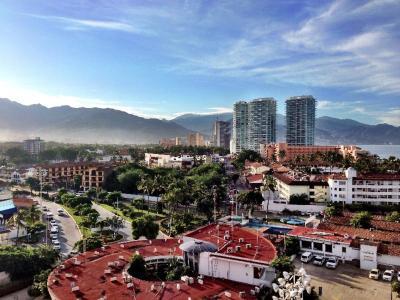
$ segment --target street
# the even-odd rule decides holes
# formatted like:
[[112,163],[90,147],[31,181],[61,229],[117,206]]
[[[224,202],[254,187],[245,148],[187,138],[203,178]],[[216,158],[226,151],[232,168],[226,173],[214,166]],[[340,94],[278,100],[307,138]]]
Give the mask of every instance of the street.
[[65,212],[63,216],[58,216],[57,211],[58,209],[63,208],[56,203],[43,200],[42,203],[39,197],[35,197],[35,201],[36,200],[44,206],[46,206],[49,210],[49,211],[53,213],[55,219],[59,225],[59,239],[61,246],[61,251],[60,251],[63,255],[67,255],[72,249],[74,245],[77,241],[81,239],[80,233],[73,219],[66,214]]

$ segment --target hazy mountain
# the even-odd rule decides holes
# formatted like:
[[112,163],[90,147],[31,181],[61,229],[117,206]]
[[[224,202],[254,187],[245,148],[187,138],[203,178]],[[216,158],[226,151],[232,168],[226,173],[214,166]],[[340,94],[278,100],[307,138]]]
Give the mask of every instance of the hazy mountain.
[[159,139],[166,137],[184,136],[191,131],[171,121],[155,119],[147,119],[116,110],[112,109],[88,108],[74,108],[67,106],[48,108],[41,105],[33,105],[27,106],[5,99],[0,99],[0,140],[21,140],[31,137],[39,136],[44,139],[62,142],[93,143],[158,143]]
[[[386,124],[368,125],[349,119],[342,119],[324,116],[316,119],[316,143],[319,144],[400,144],[400,127],[396,127],[391,125]],[[185,127],[194,131],[199,131],[205,134],[210,134],[212,127],[212,123],[216,120],[216,115],[201,115],[187,114],[171,120]],[[285,115],[277,114],[277,135],[278,141],[285,141],[286,121]],[[228,113],[219,115],[219,119],[231,120],[233,114]]]
[[207,115],[193,114],[186,114],[179,116],[172,120],[174,122],[184,127],[194,131],[200,132],[206,135],[211,135],[213,124],[216,120],[225,121],[232,121],[232,113],[223,113],[221,114],[211,114]]

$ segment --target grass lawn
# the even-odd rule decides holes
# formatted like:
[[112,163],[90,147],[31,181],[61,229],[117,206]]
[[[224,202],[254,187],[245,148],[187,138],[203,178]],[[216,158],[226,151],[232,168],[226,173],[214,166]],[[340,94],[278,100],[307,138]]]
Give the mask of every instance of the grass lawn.
[[[134,207],[130,205],[129,207],[131,210],[132,211],[139,216],[144,215],[149,215],[153,217],[157,220],[162,218],[165,217],[164,215],[152,212],[148,212],[147,210],[142,210],[135,208]],[[112,212],[118,215],[124,219],[130,222],[132,222],[132,218],[123,215],[122,211],[119,209],[117,209],[112,206],[105,204],[103,204],[99,203],[99,205],[111,212]]]
[[78,216],[74,215],[75,211],[75,209],[62,205],[63,208],[71,215],[81,231],[83,237],[87,237],[91,236],[92,233],[90,229],[86,227],[81,226],[79,225],[82,220],[83,220],[83,216]]

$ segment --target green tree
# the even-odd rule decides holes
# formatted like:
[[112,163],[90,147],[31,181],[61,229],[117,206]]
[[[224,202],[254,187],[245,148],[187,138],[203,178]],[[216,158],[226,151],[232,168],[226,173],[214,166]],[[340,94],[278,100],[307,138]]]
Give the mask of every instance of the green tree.
[[266,214],[268,218],[269,209],[269,205],[271,196],[271,191],[274,196],[276,189],[276,185],[277,185],[276,181],[272,175],[268,175],[263,178],[263,183],[262,190],[264,191],[268,191],[267,205],[266,210]]
[[286,271],[287,272],[291,272],[294,270],[294,266],[289,256],[279,256],[272,261],[271,266],[274,267],[279,278],[281,276],[282,272]]
[[354,214],[350,221],[350,224],[353,226],[357,228],[370,228],[371,226],[371,220],[372,218],[371,214],[367,211],[364,211]]
[[262,157],[261,156],[258,152],[251,150],[242,150],[237,157],[232,163],[236,168],[236,169],[241,170],[244,168],[245,162],[246,160],[251,161],[258,161],[258,162],[262,161]]
[[304,194],[292,194],[289,199],[289,203],[292,204],[301,205],[305,205],[309,204],[309,200],[308,195],[303,193]]
[[138,191],[138,187],[140,183],[141,177],[142,175],[143,177],[143,171],[139,169],[131,169],[118,175],[117,178],[118,181],[122,191],[126,193],[135,193]]
[[109,218],[109,223],[111,228],[113,232],[113,237],[115,238],[118,233],[119,229],[121,229],[123,227],[124,223],[123,219],[121,217],[117,216],[114,215],[112,218]]
[[84,239],[77,241],[74,246],[74,249],[76,249],[80,252],[88,251],[100,248],[101,246],[102,248],[102,241],[99,237],[95,236],[91,236]]
[[34,276],[33,283],[31,287],[28,291],[29,295],[34,297],[43,296],[46,298],[49,298],[49,295],[47,287],[47,279],[51,272],[51,269],[47,269],[42,271]]
[[286,237],[285,240],[285,255],[290,256],[296,254],[298,254],[300,250],[300,244],[298,239],[294,237]]
[[132,234],[134,239],[137,239],[144,235],[147,239],[154,239],[157,237],[159,230],[159,226],[150,215],[146,215],[145,216],[137,218],[132,221]]
[[329,218],[335,216],[341,215],[341,210],[335,205],[330,205],[329,207],[328,205],[324,211],[325,216]]
[[128,273],[132,276],[136,278],[142,279],[146,279],[147,277],[146,263],[144,259],[141,255],[137,254],[134,254],[131,260],[131,264],[129,268],[128,269]]
[[251,215],[254,209],[254,205],[255,206],[261,205],[264,200],[261,193],[258,191],[250,190],[252,191],[248,191],[242,192],[238,195],[238,198],[237,198],[239,202],[249,207],[249,216]]
[[107,202],[112,205],[113,205],[122,199],[122,194],[119,192],[110,192],[106,197]]
[[392,212],[387,216],[386,216],[385,220],[391,222],[400,222],[400,212],[398,211],[394,211]]
[[394,281],[391,283],[391,287],[392,291],[393,292],[397,293],[397,297],[400,297],[400,282]]
[[37,191],[40,190],[40,183],[39,179],[38,179],[34,177],[28,177],[25,181],[25,183],[29,186],[31,194],[33,190]]

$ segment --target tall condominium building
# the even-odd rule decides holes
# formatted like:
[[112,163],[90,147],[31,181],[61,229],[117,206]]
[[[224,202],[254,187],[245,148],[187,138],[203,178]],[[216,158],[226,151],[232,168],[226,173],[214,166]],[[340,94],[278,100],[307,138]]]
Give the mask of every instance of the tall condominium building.
[[273,98],[259,98],[249,102],[241,101],[234,104],[232,139],[233,141],[231,152],[238,153],[246,149],[257,151],[259,151],[260,144],[267,143],[274,143],[276,140],[276,100]]
[[292,97],[286,100],[286,122],[287,124],[286,141],[288,145],[296,145],[305,146],[314,144],[315,124],[315,106],[316,100],[311,96],[298,96]]
[[187,139],[187,145],[190,146],[205,146],[204,136],[197,132],[196,133],[192,133],[188,134]]
[[230,143],[230,129],[231,125],[230,122],[224,121],[215,121],[213,126],[212,139],[213,145],[217,147],[221,147],[227,149],[229,149]]
[[23,141],[23,149],[31,155],[36,156],[37,154],[38,156],[40,152],[44,150],[44,141],[39,138],[41,137],[37,137],[34,139],[28,139]]

